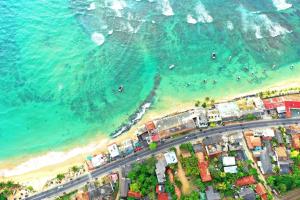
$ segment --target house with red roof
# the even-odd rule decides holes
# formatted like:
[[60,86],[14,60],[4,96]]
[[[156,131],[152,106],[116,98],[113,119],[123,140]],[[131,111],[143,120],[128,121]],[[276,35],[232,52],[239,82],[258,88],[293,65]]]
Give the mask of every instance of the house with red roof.
[[249,176],[247,176],[239,179],[236,181],[236,185],[240,187],[242,186],[251,185],[256,183],[256,181],[253,175]]
[[255,190],[257,194],[261,197],[262,200],[267,200],[268,199],[267,194],[267,192],[264,186],[262,185],[264,184],[258,183],[256,186]]
[[300,148],[300,134],[292,134],[292,147],[297,150],[299,150]]
[[158,196],[158,200],[169,200],[169,198],[168,193],[164,193],[166,192],[163,193],[159,193]]
[[137,199],[141,199],[142,195],[138,192],[128,191],[128,195],[127,193],[128,197],[131,197]]
[[208,161],[204,161],[202,162],[198,162],[198,166],[200,173],[200,175],[202,182],[208,182],[212,180],[212,178],[208,168],[209,166],[209,165]]

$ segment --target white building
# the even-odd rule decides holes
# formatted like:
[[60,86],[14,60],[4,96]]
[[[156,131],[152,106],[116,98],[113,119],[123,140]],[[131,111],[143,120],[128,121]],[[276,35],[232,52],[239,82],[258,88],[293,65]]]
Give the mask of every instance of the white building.
[[109,145],[108,148],[109,153],[112,159],[113,158],[114,158],[120,155],[120,153],[118,147],[114,142],[113,144]]
[[91,160],[93,167],[98,167],[106,163],[107,161],[107,157],[105,155],[101,154],[97,155],[93,157],[92,158]]
[[224,167],[224,172],[227,173],[237,173],[237,166],[231,166],[227,167]]
[[263,137],[275,137],[275,131],[271,128],[261,128],[259,129],[255,129],[254,132],[254,136],[258,136],[258,137],[262,136]]
[[194,112],[196,116],[196,125],[200,128],[204,128],[208,126],[208,122],[206,110],[202,108],[198,108],[194,110]]
[[174,151],[169,151],[171,152],[164,153],[164,155],[167,165],[172,164],[174,164],[178,162],[176,155]]
[[235,157],[231,157],[227,156],[228,157],[223,157],[223,166],[231,166],[236,165]]
[[207,111],[207,116],[208,122],[221,122],[222,120],[222,119],[218,110],[216,109],[211,109]]
[[223,103],[220,103],[215,105],[218,110],[223,121],[229,121],[238,119],[241,115],[241,112],[236,102],[227,102]]

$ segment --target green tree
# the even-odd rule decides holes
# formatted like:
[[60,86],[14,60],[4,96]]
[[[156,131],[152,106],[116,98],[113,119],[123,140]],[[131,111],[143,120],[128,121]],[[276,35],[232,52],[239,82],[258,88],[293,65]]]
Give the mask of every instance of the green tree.
[[157,143],[155,142],[151,142],[149,145],[149,149],[151,150],[155,150],[157,147]]
[[133,183],[131,184],[130,185],[130,190],[134,192],[139,192],[140,190],[140,185],[139,187],[138,183]]
[[198,107],[202,104],[201,103],[198,99],[195,103],[195,106]]
[[75,173],[79,172],[80,168],[78,166],[74,166],[70,169]]
[[287,190],[287,189],[286,185],[282,183],[282,184],[279,185],[278,189],[279,189],[281,193],[285,193]]
[[60,181],[62,181],[65,177],[65,175],[63,174],[59,174],[55,177]]

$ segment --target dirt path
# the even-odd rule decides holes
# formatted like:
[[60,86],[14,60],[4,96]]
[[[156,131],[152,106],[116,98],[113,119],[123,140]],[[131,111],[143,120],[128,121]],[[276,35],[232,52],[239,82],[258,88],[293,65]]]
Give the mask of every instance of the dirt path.
[[280,198],[282,200],[300,200],[300,189],[297,189],[293,190],[287,193],[287,194]]
[[[185,173],[179,160],[178,158],[178,166],[177,175],[182,184],[182,193],[185,194],[185,195],[190,193],[191,191],[190,183],[189,182],[186,176],[185,177]],[[177,150],[178,155],[180,155],[180,151],[178,147]]]

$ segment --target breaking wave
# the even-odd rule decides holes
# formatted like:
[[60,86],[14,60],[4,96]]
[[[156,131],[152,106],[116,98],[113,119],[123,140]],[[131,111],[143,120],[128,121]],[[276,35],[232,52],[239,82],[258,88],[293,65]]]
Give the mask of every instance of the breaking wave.
[[278,11],[281,10],[285,10],[292,7],[292,4],[291,3],[287,3],[286,0],[272,0],[273,4],[277,9]]

